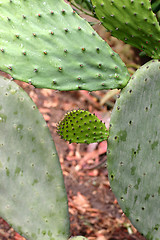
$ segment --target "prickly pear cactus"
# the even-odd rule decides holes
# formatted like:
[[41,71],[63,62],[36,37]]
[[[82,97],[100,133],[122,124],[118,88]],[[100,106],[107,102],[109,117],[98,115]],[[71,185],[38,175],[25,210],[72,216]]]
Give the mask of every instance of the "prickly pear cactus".
[[81,110],[73,110],[65,115],[64,120],[60,121],[57,127],[57,131],[62,138],[71,143],[73,142],[78,143],[85,143],[100,142],[108,139],[108,132],[104,123],[100,120],[93,114],[87,111]]
[[141,1],[133,0],[92,0],[95,10],[97,16],[105,27],[110,31],[113,36],[118,38],[125,42],[134,46],[145,52],[150,57],[160,59],[160,27],[156,17],[152,11],[151,4],[149,0],[145,0]]
[[80,18],[63,0],[50,0],[42,1],[36,0],[32,1],[16,0],[1,0],[0,5],[0,70],[11,74],[13,78],[27,82],[41,88],[48,88],[60,90],[76,90],[83,89],[91,91],[101,89],[122,88],[127,84],[129,77],[128,71],[121,59],[98,35],[85,20]]
[[134,74],[129,83],[122,91],[119,99],[118,99],[113,111],[111,119],[110,133],[108,143],[108,167],[110,183],[113,191],[114,192],[123,211],[137,229],[148,239],[156,240],[160,239],[160,182],[159,178],[160,174],[160,109],[159,105],[160,101],[160,62],[156,60],[145,64]]
[[69,222],[67,206],[67,199],[62,174],[55,147],[48,129],[44,120],[35,105],[24,91],[19,88],[13,81],[6,80],[0,77],[0,215],[20,233],[29,240],[66,240],[69,236]]

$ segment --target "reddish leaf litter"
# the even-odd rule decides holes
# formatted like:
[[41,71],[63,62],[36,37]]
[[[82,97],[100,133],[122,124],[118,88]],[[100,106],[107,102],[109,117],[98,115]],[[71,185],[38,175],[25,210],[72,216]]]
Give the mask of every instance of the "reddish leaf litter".
[[[17,83],[23,87],[37,105],[47,123],[53,138],[55,142],[63,172],[67,192],[71,227],[70,230],[72,236],[81,235],[88,237],[89,240],[120,240],[124,239],[133,240],[145,240],[130,223],[121,210],[110,188],[107,169],[105,165],[106,163],[106,157],[107,143],[105,142],[89,144],[69,144],[59,137],[56,132],[56,125],[66,112],[75,109],[85,109],[97,115],[105,123],[107,128],[109,127],[110,113],[111,115],[110,107],[106,105],[101,106],[97,97],[101,98],[107,93],[102,91],[94,92],[98,96],[94,96],[86,91],[70,92],[59,92],[51,90],[36,89],[32,86],[17,81]],[[0,239],[5,240],[9,239],[16,240],[23,240],[25,239],[15,232],[4,220],[0,219]],[[109,99],[114,105],[115,98]]]

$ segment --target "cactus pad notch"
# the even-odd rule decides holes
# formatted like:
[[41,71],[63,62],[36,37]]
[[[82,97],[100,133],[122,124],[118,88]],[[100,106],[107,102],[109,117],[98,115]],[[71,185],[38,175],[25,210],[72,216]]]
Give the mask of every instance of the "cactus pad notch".
[[132,77],[129,83],[122,91],[120,97],[117,101],[111,116],[111,120],[110,133],[108,143],[108,170],[111,187],[123,211],[137,229],[148,239],[156,240],[160,238],[160,183],[159,179],[160,173],[160,112],[159,104],[160,100],[160,61],[154,60],[142,66]]
[[73,110],[65,115],[64,120],[60,121],[57,127],[57,131],[61,137],[67,141],[76,143],[87,143],[87,144],[95,142],[100,142],[108,139],[108,132],[104,123],[100,120],[93,114],[87,111],[83,110]]
[[33,102],[25,92],[14,82],[0,77],[0,216],[4,218],[19,233],[29,240],[66,240],[69,236],[69,222],[67,202],[67,198],[60,165],[53,141],[46,124],[42,116]]
[[62,0],[48,0],[44,1],[34,0],[35,1],[14,0],[10,1],[2,0],[0,6],[0,69],[5,72],[9,73],[14,79],[22,80],[40,88],[49,88],[59,90],[78,90],[83,89],[91,91],[95,90],[115,88],[123,88],[127,83],[129,79],[129,74],[125,65],[117,54],[109,46],[106,42],[102,40],[99,36],[85,20],[79,17],[71,7]]
[[152,11],[151,4],[149,0],[145,0],[141,1],[137,0],[92,0],[95,10],[97,16],[108,31],[110,31],[113,36],[125,42],[126,43],[134,46],[145,52],[149,57],[160,59],[160,28],[159,24],[155,15]]

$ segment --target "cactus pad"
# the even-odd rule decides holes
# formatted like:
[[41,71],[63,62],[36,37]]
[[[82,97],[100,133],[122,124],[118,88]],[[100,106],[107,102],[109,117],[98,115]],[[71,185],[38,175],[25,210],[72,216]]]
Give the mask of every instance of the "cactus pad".
[[95,10],[97,16],[109,32],[110,31],[113,36],[118,38],[125,42],[134,46],[145,52],[150,57],[160,59],[160,27],[156,17],[152,11],[151,4],[149,0],[137,1],[139,0],[92,0]]
[[55,147],[48,129],[44,120],[35,105],[25,92],[15,83],[0,77],[0,216],[4,218],[7,222],[13,226],[17,232],[18,232],[29,240],[64,240],[68,239],[69,233],[69,223],[67,205],[67,199],[62,174]]
[[22,0],[1,0],[0,5],[0,70],[9,73],[15,79],[21,80],[32,84],[36,87],[43,88],[48,88],[60,90],[76,90],[83,89],[91,91],[101,89],[122,88],[127,84],[129,77],[127,69],[120,58],[109,46],[105,41],[103,41],[87,22],[76,14],[69,5],[62,0],[49,0],[43,1],[35,0],[31,2]]
[[108,139],[108,132],[104,123],[100,120],[93,114],[87,111],[81,110],[73,110],[65,115],[64,119],[58,124],[57,130],[60,136],[67,141],[71,142],[80,143],[87,143],[100,142]]
[[112,114],[111,120],[110,133],[108,143],[108,168],[111,187],[116,196],[119,203],[123,211],[137,229],[148,239],[156,240],[160,239],[160,178],[159,180],[160,172],[160,109],[159,105],[160,101],[160,62],[156,60],[143,65],[132,77],[128,85],[122,91],[120,97],[117,101]]

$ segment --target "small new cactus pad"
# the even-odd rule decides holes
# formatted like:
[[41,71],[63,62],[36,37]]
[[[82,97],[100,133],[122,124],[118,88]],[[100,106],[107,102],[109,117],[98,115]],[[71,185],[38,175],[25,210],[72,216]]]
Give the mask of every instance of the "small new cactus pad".
[[65,115],[64,120],[60,121],[57,127],[57,130],[60,136],[67,141],[71,143],[73,142],[78,143],[87,143],[100,142],[108,139],[108,132],[104,123],[100,120],[93,114],[87,111],[83,110],[73,110]]
[[129,77],[127,69],[120,58],[109,46],[106,42],[101,39],[98,35],[86,21],[78,16],[72,8],[62,0],[48,0],[42,1],[36,0],[32,1],[26,0],[1,0],[0,5],[0,70],[9,73],[12,77],[32,84],[36,87],[43,88],[48,88],[60,90],[76,90],[83,89],[91,91],[101,89],[122,88],[127,84]]
[[25,92],[19,88],[19,86],[12,81],[4,79],[0,76],[0,216],[2,217],[15,228],[15,230],[29,240],[66,240],[69,236],[69,222],[67,204],[67,199],[61,169],[55,147],[48,129],[43,118],[35,105]]
[[97,16],[109,32],[110,31],[113,36],[118,38],[125,42],[134,46],[145,52],[150,57],[160,59],[160,27],[156,17],[152,11],[150,0],[145,0],[141,1],[137,0],[92,0],[95,10]]
[[117,101],[112,114],[111,119],[110,133],[108,143],[108,168],[111,187],[123,211],[137,229],[149,240],[156,240],[160,239],[160,62],[157,60],[153,60],[143,66],[134,74],[129,83],[122,91],[120,97]]

